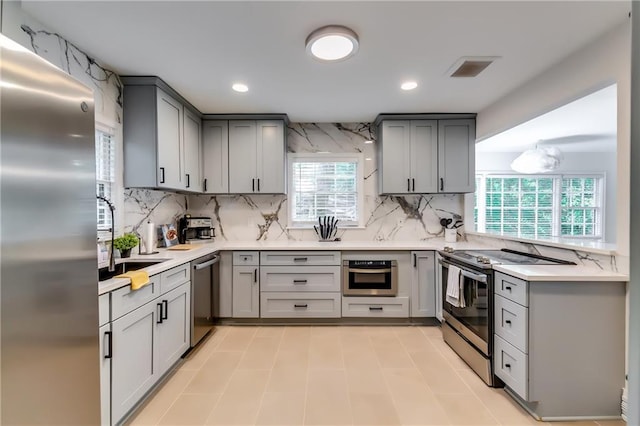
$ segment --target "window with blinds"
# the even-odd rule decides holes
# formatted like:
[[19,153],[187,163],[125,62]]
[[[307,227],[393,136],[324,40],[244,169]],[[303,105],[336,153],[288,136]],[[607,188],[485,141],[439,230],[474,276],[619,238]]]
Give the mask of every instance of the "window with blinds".
[[352,157],[324,155],[303,155],[290,154],[289,192],[290,208],[290,225],[295,226],[310,226],[317,223],[319,216],[333,216],[340,220],[340,226],[358,226],[361,217],[362,193],[362,175],[360,158],[356,156]]
[[556,236],[598,238],[602,238],[602,192],[603,176],[535,176],[478,174],[476,178],[477,190],[475,196],[474,218],[476,231],[529,238],[547,238]]
[[[115,182],[115,142],[113,133],[100,129],[96,129],[96,194],[113,201],[113,189]],[[108,205],[103,201],[97,200],[97,227],[98,231],[103,231],[110,230],[113,225],[111,222],[111,213]]]

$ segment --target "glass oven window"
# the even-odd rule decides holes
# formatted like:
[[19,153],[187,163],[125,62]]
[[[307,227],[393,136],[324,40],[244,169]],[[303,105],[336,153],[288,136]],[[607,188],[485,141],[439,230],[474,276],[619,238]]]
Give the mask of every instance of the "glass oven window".
[[[487,342],[489,341],[489,294],[487,284],[472,279],[464,276],[464,293],[466,307],[462,308],[453,306],[444,300],[443,307],[447,311],[471,331]],[[443,294],[446,295],[448,276],[448,268],[443,266],[442,276],[443,286]]]
[[366,290],[370,289],[383,290],[389,290],[392,288],[391,277],[391,272],[366,273],[356,272],[349,272],[349,288]]

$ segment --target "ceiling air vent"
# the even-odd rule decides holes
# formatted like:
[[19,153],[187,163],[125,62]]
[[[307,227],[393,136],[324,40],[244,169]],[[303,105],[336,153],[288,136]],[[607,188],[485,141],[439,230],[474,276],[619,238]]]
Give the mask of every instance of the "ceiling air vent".
[[478,75],[499,57],[491,56],[493,57],[462,57],[450,68],[447,74],[451,77],[475,77]]

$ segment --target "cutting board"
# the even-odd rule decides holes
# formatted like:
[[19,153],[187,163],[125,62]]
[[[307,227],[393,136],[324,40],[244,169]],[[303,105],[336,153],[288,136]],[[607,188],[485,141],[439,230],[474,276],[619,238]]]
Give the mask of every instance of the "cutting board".
[[194,246],[193,245],[185,244],[177,244],[179,245],[172,246],[167,249],[170,250],[190,250],[194,248]]

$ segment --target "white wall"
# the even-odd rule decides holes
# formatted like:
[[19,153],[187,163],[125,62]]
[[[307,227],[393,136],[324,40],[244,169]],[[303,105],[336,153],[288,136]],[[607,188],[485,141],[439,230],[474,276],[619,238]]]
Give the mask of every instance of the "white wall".
[[[605,208],[604,226],[605,242],[610,243],[616,243],[616,230],[617,176],[616,172],[617,156],[615,152],[599,152],[595,153],[577,152],[563,152],[564,158],[557,170],[557,173],[605,173],[605,185],[604,198]],[[521,153],[517,152],[476,152],[476,171],[516,173],[510,169],[511,162]]]
[[498,101],[479,112],[477,119],[477,139],[483,140],[554,109],[613,83],[617,83],[617,163],[617,195],[615,214],[615,220],[617,227],[615,239],[618,253],[625,256],[629,256],[629,246],[630,142],[630,66],[631,38],[630,21],[622,25],[565,59]]

